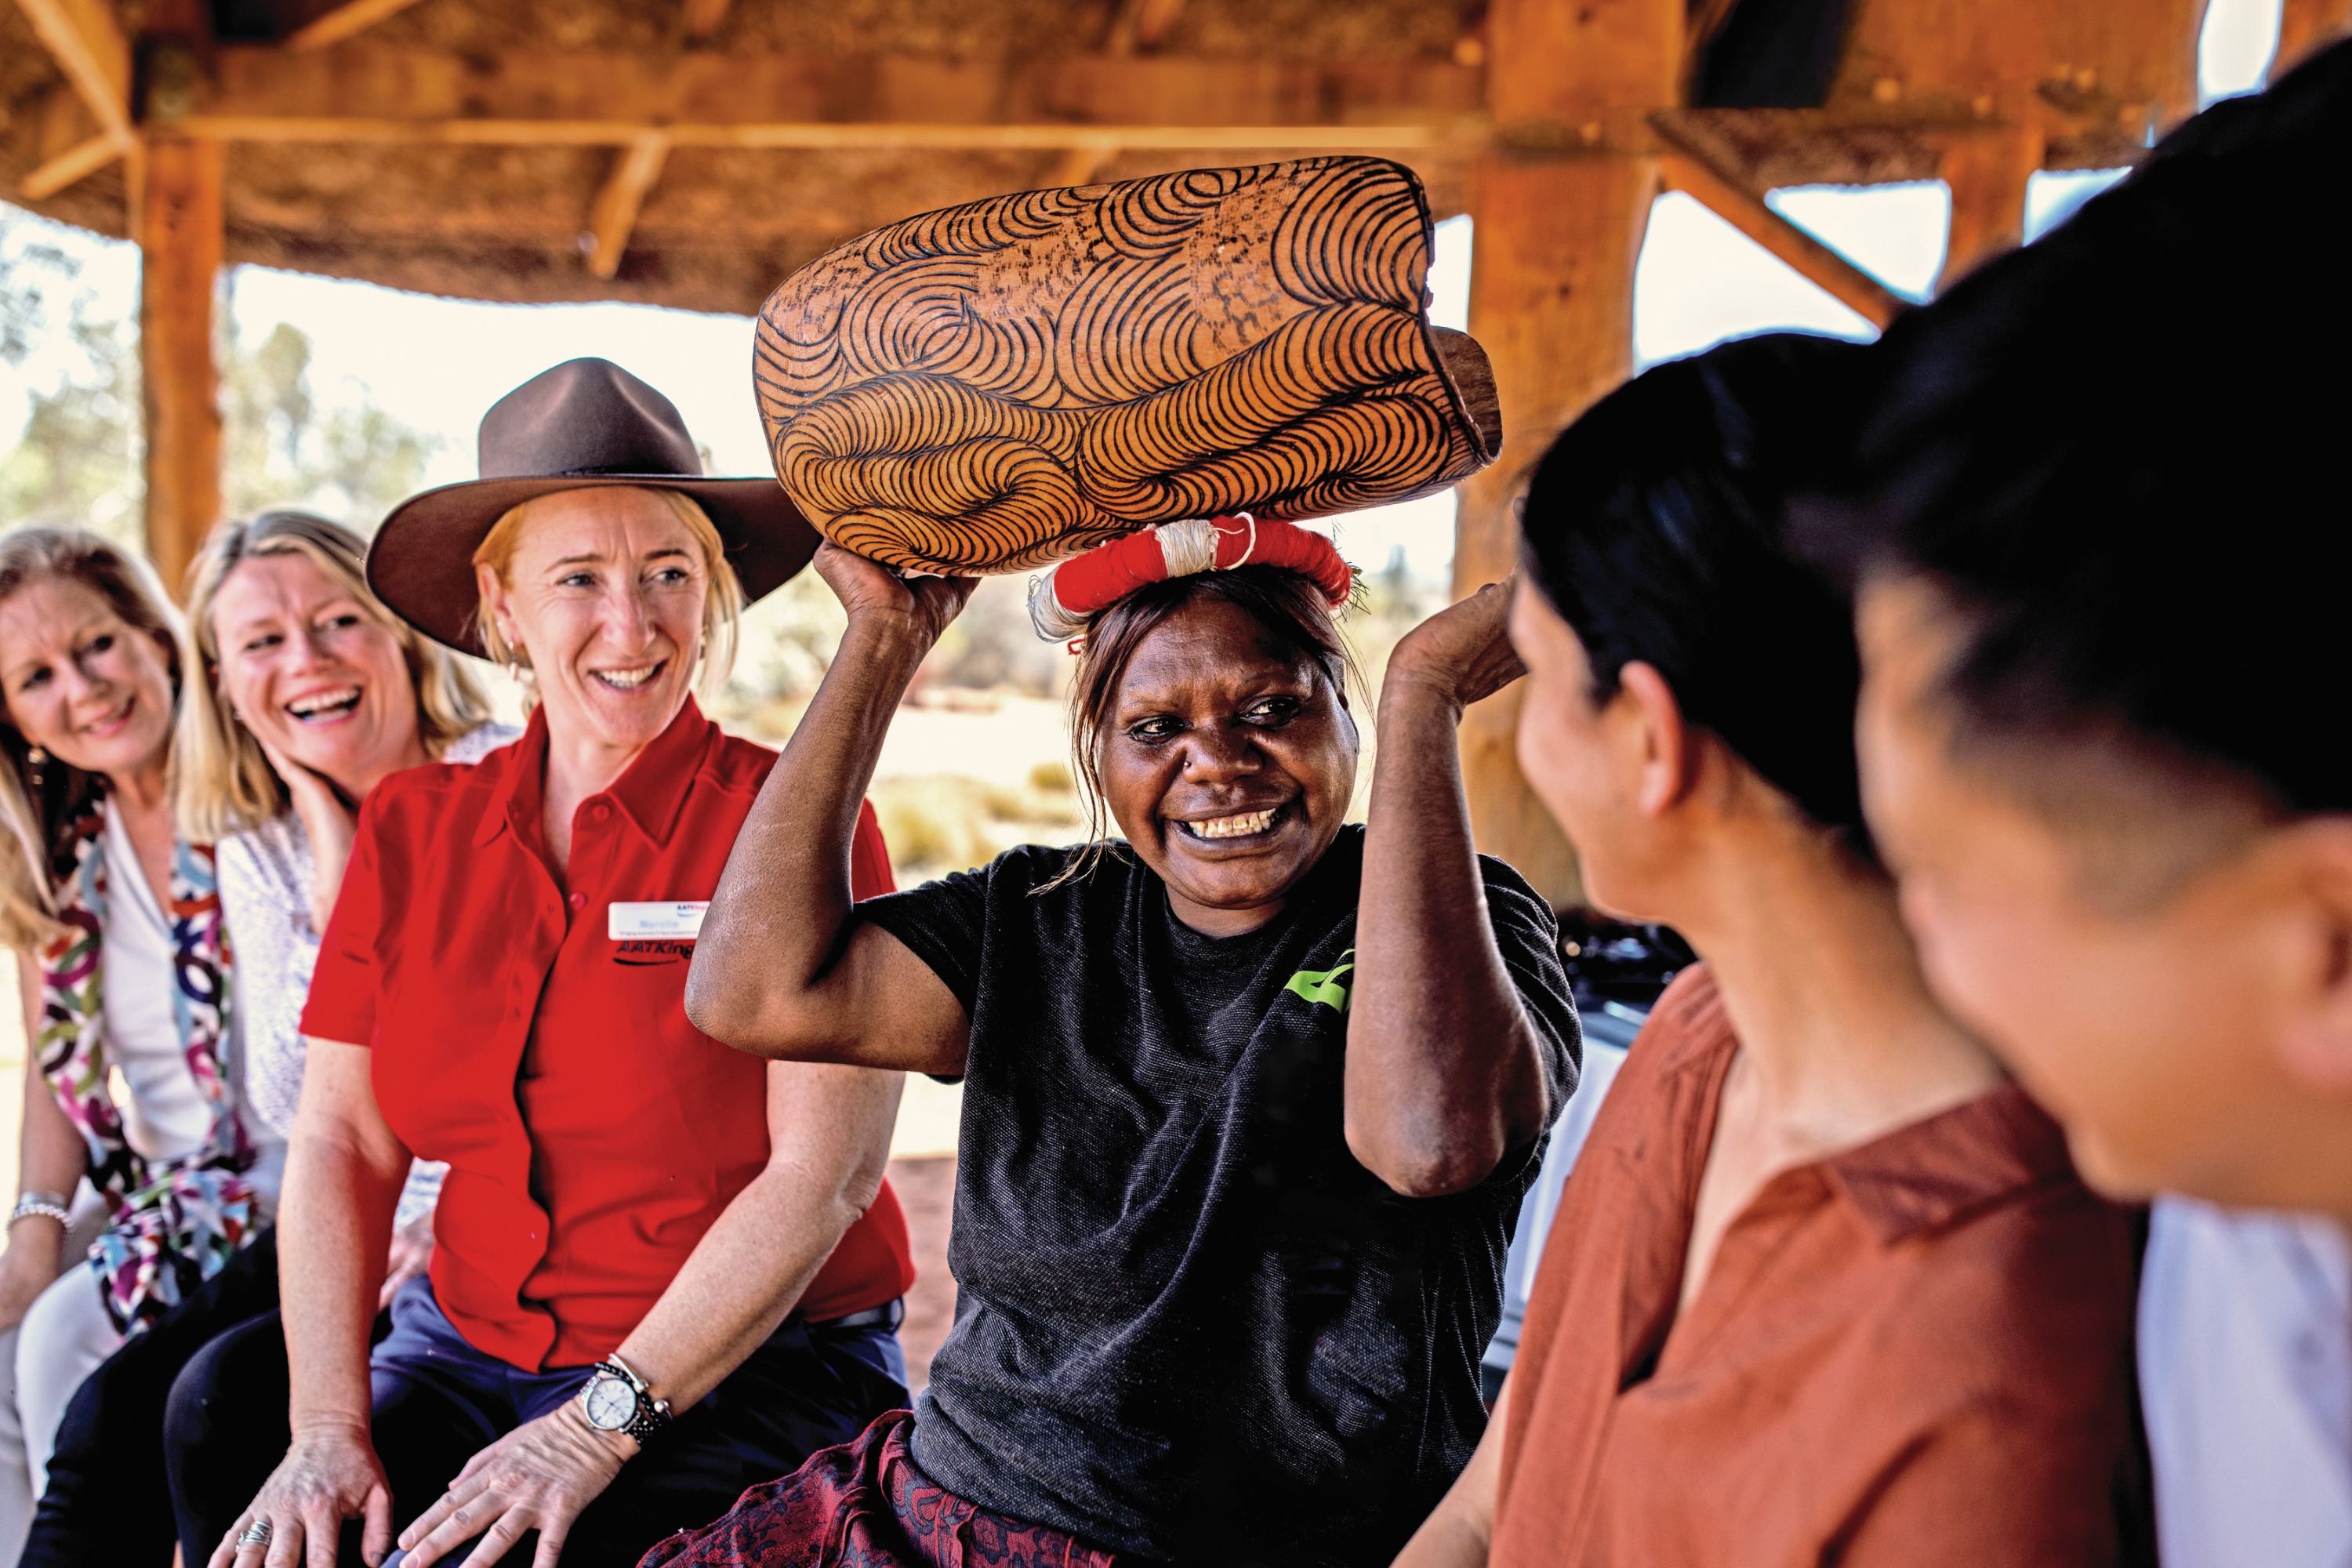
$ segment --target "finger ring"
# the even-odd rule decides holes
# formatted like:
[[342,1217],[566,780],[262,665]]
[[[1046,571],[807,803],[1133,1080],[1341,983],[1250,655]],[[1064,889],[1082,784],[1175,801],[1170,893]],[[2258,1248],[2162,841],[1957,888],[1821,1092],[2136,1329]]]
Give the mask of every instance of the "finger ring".
[[271,1521],[265,1517],[254,1521],[238,1538],[240,1545],[267,1545],[272,1538],[273,1529]]

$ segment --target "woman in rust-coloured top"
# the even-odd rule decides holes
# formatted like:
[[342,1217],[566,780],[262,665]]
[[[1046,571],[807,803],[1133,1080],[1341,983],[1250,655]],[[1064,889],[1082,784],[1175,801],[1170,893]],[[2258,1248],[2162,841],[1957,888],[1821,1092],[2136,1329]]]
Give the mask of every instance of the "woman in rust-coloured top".
[[1399,1564],[1843,1568],[2078,1568],[2140,1560],[2147,1531],[2131,1403],[2135,1248],[2130,1217],[2079,1184],[2057,1128],[1928,997],[1887,879],[1863,840],[1852,727],[1859,672],[1847,608],[1784,553],[1780,500],[1849,424],[1837,411],[1861,350],[1822,339],[1755,339],[1654,369],[1597,406],[1557,442],[1531,481],[1512,637],[1531,671],[1518,742],[1526,773],[1580,849],[1587,889],[1597,904],[1681,930],[1703,958],[1662,997],[1599,1116],[1552,1226],[1517,1363],[1478,1453]]

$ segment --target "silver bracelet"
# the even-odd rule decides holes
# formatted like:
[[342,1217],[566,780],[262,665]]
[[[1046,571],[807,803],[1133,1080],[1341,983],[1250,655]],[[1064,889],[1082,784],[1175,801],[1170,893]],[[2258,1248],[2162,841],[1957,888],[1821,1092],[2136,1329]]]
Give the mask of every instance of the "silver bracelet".
[[16,1222],[28,1216],[37,1215],[52,1219],[63,1226],[70,1225],[70,1211],[63,1198],[58,1194],[40,1192],[27,1192],[19,1196],[10,1215],[8,1224],[12,1228]]

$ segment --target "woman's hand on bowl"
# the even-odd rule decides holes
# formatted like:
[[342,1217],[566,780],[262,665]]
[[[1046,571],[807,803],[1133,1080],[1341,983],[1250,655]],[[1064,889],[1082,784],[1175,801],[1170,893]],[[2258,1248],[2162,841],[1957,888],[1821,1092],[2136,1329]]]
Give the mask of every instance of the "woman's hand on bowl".
[[[261,1568],[261,1564],[334,1568],[343,1520],[363,1518],[362,1555],[369,1563],[380,1563],[392,1546],[392,1501],[388,1484],[364,1425],[341,1419],[298,1427],[286,1456],[211,1555],[206,1568]],[[268,1525],[265,1542],[247,1542],[240,1538],[259,1520]]]
[[481,1543],[463,1561],[467,1568],[487,1568],[499,1562],[526,1531],[540,1531],[532,1568],[555,1568],[569,1531],[581,1513],[614,1479],[625,1459],[636,1452],[635,1439],[591,1427],[573,1398],[549,1414],[515,1429],[471,1458],[443,1496],[400,1534],[404,1568],[424,1568],[479,1536]]
[[1444,696],[1457,707],[1466,707],[1493,694],[1527,672],[1508,637],[1507,618],[1515,579],[1485,585],[1473,595],[1429,617],[1402,638],[1390,656],[1381,699],[1411,688]]
[[907,578],[867,558],[828,542],[821,546],[812,563],[843,605],[852,623],[879,617],[903,622],[927,644],[934,642],[960,612],[977,585],[978,578],[933,576]]

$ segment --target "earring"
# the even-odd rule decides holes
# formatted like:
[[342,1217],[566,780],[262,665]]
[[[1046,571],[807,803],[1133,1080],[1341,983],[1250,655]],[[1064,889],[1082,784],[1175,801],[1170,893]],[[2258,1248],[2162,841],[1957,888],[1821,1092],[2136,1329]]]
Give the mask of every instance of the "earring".
[[27,749],[26,759],[32,783],[37,790],[45,784],[43,767],[48,760],[48,754],[43,747],[33,745]]

